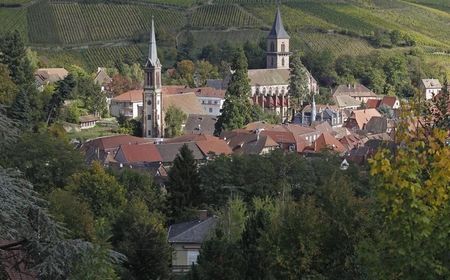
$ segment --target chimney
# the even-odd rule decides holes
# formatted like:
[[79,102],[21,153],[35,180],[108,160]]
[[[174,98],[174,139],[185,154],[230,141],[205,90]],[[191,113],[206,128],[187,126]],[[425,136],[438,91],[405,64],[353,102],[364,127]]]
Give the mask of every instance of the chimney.
[[208,214],[207,210],[197,210],[197,216],[200,221],[203,221],[207,219],[208,218]]

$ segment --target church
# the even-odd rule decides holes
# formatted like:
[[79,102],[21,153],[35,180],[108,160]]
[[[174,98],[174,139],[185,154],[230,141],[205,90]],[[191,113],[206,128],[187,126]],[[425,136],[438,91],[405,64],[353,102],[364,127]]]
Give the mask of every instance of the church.
[[[278,114],[283,122],[292,119],[290,100],[290,96],[288,91],[290,72],[289,64],[290,50],[290,37],[284,28],[279,7],[277,7],[275,18],[270,32],[267,38],[266,65],[266,69],[248,69],[248,76],[250,80],[252,102],[262,107],[262,109]],[[144,80],[143,105],[143,137],[162,138],[164,134],[163,101],[161,79],[161,64],[158,58],[155,34],[154,23],[152,18],[152,26],[150,39],[148,56],[144,70],[145,75]],[[313,95],[318,93],[319,88],[316,81],[308,71],[309,90]]]
[[[274,112],[280,116],[283,122],[290,119],[292,117],[291,113],[290,98],[288,91],[289,79],[290,75],[289,60],[291,53],[289,50],[290,46],[290,37],[284,28],[279,7],[277,7],[275,18],[270,32],[267,38],[266,61],[266,69],[252,69],[248,70],[248,76],[250,80],[251,90],[251,97],[254,104],[257,104],[265,110]],[[316,81],[308,71],[309,86],[308,86],[311,93],[317,94],[319,88]]]

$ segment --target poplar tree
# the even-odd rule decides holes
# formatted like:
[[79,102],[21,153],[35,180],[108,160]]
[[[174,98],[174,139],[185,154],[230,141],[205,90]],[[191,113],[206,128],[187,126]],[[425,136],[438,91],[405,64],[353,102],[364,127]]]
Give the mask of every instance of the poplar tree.
[[248,66],[246,58],[242,48],[235,53],[232,64],[233,73],[229,84],[226,93],[224,105],[215,127],[215,134],[218,135],[224,130],[232,130],[237,128],[241,128],[248,123],[252,121],[251,108],[250,100],[249,100],[251,92],[250,81],[248,77]]
[[302,63],[299,55],[300,54],[296,53],[292,56],[290,68],[291,66],[290,74],[288,90],[290,95],[298,99],[297,107],[298,105],[299,107],[310,93],[308,85],[309,81],[308,74],[306,69]]

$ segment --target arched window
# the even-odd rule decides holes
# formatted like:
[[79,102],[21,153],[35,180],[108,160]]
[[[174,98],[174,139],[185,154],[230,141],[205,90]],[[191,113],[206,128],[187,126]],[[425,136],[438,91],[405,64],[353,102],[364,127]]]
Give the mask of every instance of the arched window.
[[270,43],[270,51],[273,52],[275,51],[275,45],[273,41]]
[[282,66],[285,66],[285,60],[283,56],[282,61]]
[[263,88],[263,93],[265,96],[266,92],[266,88]]
[[281,51],[284,52],[285,52],[285,45],[284,41],[281,45]]
[[285,92],[285,90],[284,86],[281,90],[281,92],[284,96]]
[[274,58],[272,56],[271,60],[271,64],[273,68],[274,66]]

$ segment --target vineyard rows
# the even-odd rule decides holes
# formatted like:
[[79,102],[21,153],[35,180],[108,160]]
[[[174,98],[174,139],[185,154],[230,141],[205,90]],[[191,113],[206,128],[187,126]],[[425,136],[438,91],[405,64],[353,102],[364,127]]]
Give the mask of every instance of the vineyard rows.
[[372,51],[374,48],[369,45],[366,41],[342,35],[336,34],[310,33],[309,32],[305,33],[301,33],[294,37],[294,46],[297,40],[301,50],[316,51],[327,50],[331,51],[334,55],[355,55],[366,54]]
[[[136,37],[141,34],[149,32],[150,30],[152,16],[154,16],[157,30],[166,30],[177,29],[184,25],[182,13],[173,10],[154,8],[149,6],[127,5],[83,4],[72,3],[74,4],[53,4],[45,8],[39,8],[40,4],[32,7],[29,18],[29,25],[38,31],[33,35],[32,42],[62,43],[69,44],[119,39]],[[46,30],[48,26],[56,28],[51,34]],[[49,26],[50,21],[55,23]]]
[[121,47],[99,48],[91,48],[83,52],[83,56],[86,62],[90,69],[95,69],[100,66],[113,66],[116,60],[122,61],[125,57],[133,62],[143,62],[139,60],[142,60],[143,54],[138,46],[128,46],[126,47]]
[[0,24],[0,34],[3,33],[10,31],[17,30],[26,38],[27,33],[26,14],[26,9],[1,9],[0,7],[0,18],[2,22],[2,24]]
[[[199,1],[193,0],[120,0],[121,3],[134,3],[138,2],[152,4],[157,4],[171,6],[175,6],[188,7]],[[81,2],[83,1],[77,0],[49,0],[53,3],[66,3]],[[17,1],[15,0],[8,0],[11,1]]]
[[195,11],[192,17],[192,25],[196,27],[207,27],[211,26],[216,27],[242,27],[257,26],[261,24],[258,19],[241,8],[235,5],[207,5],[199,8]]
[[262,38],[267,36],[267,32],[259,30],[234,30],[230,31],[196,31],[192,32],[194,39],[195,45],[197,48],[201,48],[209,44],[220,43],[225,41],[232,42],[232,44],[242,44],[247,41],[254,42],[258,42]]

